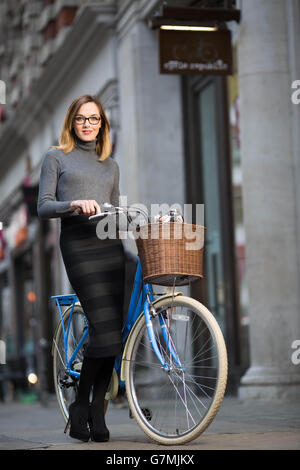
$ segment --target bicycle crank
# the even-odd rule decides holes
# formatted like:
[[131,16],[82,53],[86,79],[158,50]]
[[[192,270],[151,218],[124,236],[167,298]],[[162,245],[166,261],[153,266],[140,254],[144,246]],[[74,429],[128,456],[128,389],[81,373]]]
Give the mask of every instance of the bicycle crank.
[[65,388],[76,387],[76,383],[67,376],[66,375],[63,379],[59,379],[58,381],[60,388]]

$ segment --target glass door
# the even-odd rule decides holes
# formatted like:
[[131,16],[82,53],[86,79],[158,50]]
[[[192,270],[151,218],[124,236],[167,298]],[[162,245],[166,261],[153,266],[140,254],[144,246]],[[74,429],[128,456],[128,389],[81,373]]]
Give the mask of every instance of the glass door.
[[209,308],[217,319],[224,333],[225,333],[224,290],[223,250],[221,242],[222,238],[221,213],[219,201],[221,197],[219,179],[218,150],[218,135],[216,109],[216,85],[214,81],[211,81],[200,90],[198,95],[199,129],[199,145],[201,156],[201,178],[202,194],[204,205],[204,223],[206,227],[205,242],[205,260],[207,288],[207,300]]
[[[182,84],[184,119],[185,164],[186,190],[186,201],[194,207],[198,204],[204,204],[204,224],[206,228],[204,250],[204,278],[191,284],[191,295],[208,307],[218,321],[225,338],[230,366],[228,388],[233,390],[238,379],[238,369],[240,360],[238,290],[236,275],[235,244],[234,239],[234,221],[232,203],[232,183],[230,149],[230,139],[226,80],[221,76],[199,76],[182,77]],[[196,217],[193,217],[193,223],[197,223]]]

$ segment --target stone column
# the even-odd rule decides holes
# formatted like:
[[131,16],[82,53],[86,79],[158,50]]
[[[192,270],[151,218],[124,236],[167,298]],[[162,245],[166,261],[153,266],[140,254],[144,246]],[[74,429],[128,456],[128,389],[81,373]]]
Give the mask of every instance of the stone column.
[[[119,41],[118,56],[119,87],[120,99],[121,153],[120,162],[123,186],[128,195],[129,203],[138,202],[148,205],[152,203],[183,204],[184,198],[184,170],[182,124],[181,93],[181,86],[180,77],[175,75],[160,75],[159,68],[157,32],[149,29],[146,23],[136,16],[136,21],[121,19],[118,26]],[[139,4],[132,2],[131,6],[133,15]]]
[[239,393],[241,398],[285,399],[300,398],[300,365],[293,363],[292,356],[293,352],[292,345],[295,340],[300,340],[299,258],[297,253],[299,249],[297,210],[296,185],[300,184],[294,171],[295,160],[292,135],[291,83],[289,65],[289,26],[286,0],[245,0],[242,5],[242,21],[240,25],[238,48],[241,116],[241,132],[244,216],[246,236],[246,260],[249,295],[250,344],[251,366],[242,378]]

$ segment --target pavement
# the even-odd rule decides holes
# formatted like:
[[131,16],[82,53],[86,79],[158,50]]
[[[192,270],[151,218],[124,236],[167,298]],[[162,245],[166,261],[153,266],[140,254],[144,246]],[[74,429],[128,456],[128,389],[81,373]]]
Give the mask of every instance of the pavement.
[[[202,435],[190,443],[183,446],[166,447],[152,442],[140,429],[134,420],[130,419],[127,406],[121,409],[109,405],[106,419],[111,437],[108,443],[83,442],[75,440],[64,434],[64,422],[57,405],[55,396],[51,396],[46,407],[39,402],[31,403],[10,402],[0,403],[0,450],[39,451],[50,450],[71,450],[75,451],[92,450],[99,450],[106,451],[105,458],[116,456],[118,451],[126,451],[135,455],[135,451],[148,451],[152,454],[159,451],[160,455],[168,451],[178,451],[191,455],[195,455],[202,450],[300,450],[300,402],[242,402],[236,397],[225,397],[218,413],[213,422]],[[125,463],[120,461],[114,464]]]

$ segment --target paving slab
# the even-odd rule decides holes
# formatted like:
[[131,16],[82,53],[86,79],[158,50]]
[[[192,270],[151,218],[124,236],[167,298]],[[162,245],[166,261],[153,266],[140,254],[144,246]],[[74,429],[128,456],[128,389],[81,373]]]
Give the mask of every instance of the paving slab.
[[[126,450],[166,450],[166,446],[162,446],[152,442],[140,429],[134,420],[129,418],[128,407],[120,409],[110,406],[107,413],[107,424],[110,430],[111,438],[108,443],[97,443],[93,442],[83,443],[73,439],[63,433],[65,424],[56,403],[55,397],[51,397],[47,407],[42,406],[39,402],[28,404],[13,402],[0,404],[0,450],[103,450],[107,451]],[[224,450],[300,450],[300,402],[240,402],[236,397],[225,397],[219,412],[209,427],[200,437],[185,445],[168,447],[171,451]]]

